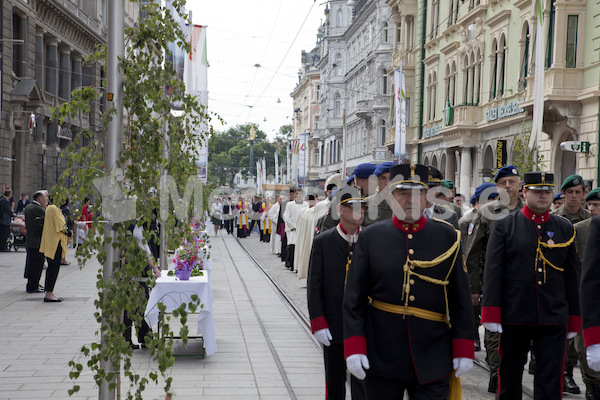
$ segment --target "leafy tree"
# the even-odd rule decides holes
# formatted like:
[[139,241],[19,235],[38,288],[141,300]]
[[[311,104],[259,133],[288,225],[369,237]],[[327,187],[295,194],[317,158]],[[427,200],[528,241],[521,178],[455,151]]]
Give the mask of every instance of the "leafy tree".
[[[131,359],[132,352],[124,338],[123,312],[127,312],[137,326],[141,323],[146,302],[145,294],[139,288],[139,277],[143,276],[147,261],[146,253],[141,251],[128,228],[130,224],[150,225],[160,206],[156,192],[160,185],[160,171],[164,169],[174,177],[179,195],[183,193],[189,176],[196,176],[195,162],[197,155],[194,150],[201,139],[213,131],[198,133],[193,130],[203,121],[208,125],[212,116],[200,105],[195,97],[185,93],[184,83],[177,78],[172,64],[165,62],[168,43],[174,43],[190,52],[190,46],[186,36],[170,12],[157,2],[139,1],[143,17],[135,27],[126,29],[126,55],[120,62],[124,75],[123,99],[124,109],[124,131],[120,157],[114,170],[106,172],[103,162],[102,148],[91,128],[82,129],[67,151],[69,158],[67,168],[63,176],[64,187],[53,188],[59,203],[66,193],[81,200],[95,192],[93,180],[97,178],[113,178],[121,195],[136,202],[136,220],[111,225],[115,235],[115,242],[105,241],[103,233],[108,226],[97,219],[92,223],[92,231],[97,231],[99,235],[89,235],[78,253],[80,264],[96,256],[101,264],[106,260],[105,246],[112,246],[123,258],[115,260],[112,279],[98,275],[97,287],[100,295],[95,302],[97,310],[95,317],[102,326],[96,337],[102,336],[103,340],[81,348],[98,386],[106,382],[111,390],[117,388],[116,374],[123,373],[128,381],[127,398],[142,399],[147,383],[163,381],[165,393],[170,396],[172,379],[168,373],[174,362],[172,347],[174,334],[164,313],[159,318],[160,332],[154,332],[152,338],[146,338],[146,344],[158,368],[142,375],[134,370]],[[61,122],[90,112],[90,104],[100,99],[101,93],[94,87],[84,87],[73,91],[71,101],[53,109],[53,117]],[[163,227],[169,234],[168,248],[173,249],[185,238],[190,238],[192,234],[188,224],[177,223],[171,204]],[[188,334],[186,304],[173,312],[174,318],[179,318],[182,326],[179,332],[185,344]],[[69,376],[74,380],[80,377],[83,367],[79,359],[69,362],[73,369]],[[171,0],[172,8],[184,16],[185,0]],[[104,47],[86,61],[96,61],[107,58]],[[103,130],[116,112],[112,108],[103,115]],[[201,306],[196,296],[187,308],[191,313]],[[181,117],[172,116],[172,108],[175,103],[181,110]],[[154,232],[144,230],[146,240],[156,239]],[[94,212],[103,213],[102,203],[96,202]],[[77,393],[79,386],[75,383],[69,394]],[[169,158],[163,158],[163,148],[166,144]],[[110,369],[104,369],[104,360],[110,360]],[[187,216],[198,217],[188,209]],[[113,194],[101,193],[105,198]]]
[[532,129],[531,125],[529,124],[522,123],[521,128],[521,132],[515,136],[514,141],[513,154],[514,152],[513,163],[519,172],[522,181],[524,178],[524,173],[533,171],[534,169],[538,171],[543,171],[545,167],[544,156],[540,152],[538,147],[535,152],[528,147]]

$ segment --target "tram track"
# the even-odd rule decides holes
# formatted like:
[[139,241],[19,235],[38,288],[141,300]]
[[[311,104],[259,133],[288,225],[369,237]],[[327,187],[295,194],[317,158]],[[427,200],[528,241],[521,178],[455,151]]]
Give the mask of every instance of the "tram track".
[[[234,236],[236,241],[259,271],[264,275],[277,294],[281,297],[285,304],[299,322],[302,327],[307,333],[318,349],[322,352],[322,346],[316,339],[312,333],[309,320],[272,275],[264,268],[261,265],[254,256],[238,238]],[[489,373],[490,369],[485,361],[475,357],[474,362],[475,366]],[[534,399],[533,390],[527,386],[523,386],[523,394],[524,398]]]

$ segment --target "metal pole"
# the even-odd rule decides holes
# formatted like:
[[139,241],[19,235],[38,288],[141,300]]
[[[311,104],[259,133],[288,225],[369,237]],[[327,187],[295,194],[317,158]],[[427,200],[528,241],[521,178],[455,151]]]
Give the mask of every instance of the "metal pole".
[[[159,267],[162,271],[167,269],[167,245],[166,224],[166,220],[162,217],[162,213],[159,214],[161,215],[160,222],[160,254]],[[164,118],[163,129],[164,134],[163,139],[162,157],[167,160],[169,155],[168,148],[168,117],[166,116],[162,118]],[[165,167],[162,167],[161,172],[161,178],[166,177],[167,171]]]
[[[122,141],[121,136],[123,125],[123,72],[119,67],[119,58],[124,57],[124,0],[108,0],[108,29],[107,52],[107,109],[114,107],[116,111],[108,125],[105,143],[105,170],[108,174],[114,168],[119,157]],[[110,223],[105,227],[104,236],[105,244],[106,259],[103,266],[103,277],[105,281],[112,279],[113,273],[113,263],[119,259],[119,252],[112,247],[115,236]],[[111,382],[104,380],[99,388],[99,400],[115,400],[115,390],[108,389]],[[101,361],[101,367],[107,374],[112,372],[112,359]],[[104,335],[102,332],[101,341],[102,345],[105,345]]]

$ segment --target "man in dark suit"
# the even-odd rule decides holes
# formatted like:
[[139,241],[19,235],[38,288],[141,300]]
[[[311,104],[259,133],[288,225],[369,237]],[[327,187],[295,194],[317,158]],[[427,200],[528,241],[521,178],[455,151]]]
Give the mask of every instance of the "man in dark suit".
[[11,220],[14,215],[10,201],[10,199],[12,196],[12,189],[6,189],[3,196],[0,199],[0,251],[3,252],[9,251],[7,248],[7,242],[10,232]]
[[222,213],[223,219],[225,223],[225,227],[228,234],[232,234],[233,233],[234,211],[234,207],[231,203],[231,201],[230,197],[227,197],[224,203]]
[[395,202],[391,205],[395,215],[390,219],[373,224],[361,233],[348,275],[343,303],[344,348],[348,370],[359,379],[364,379],[367,399],[402,399],[406,390],[411,400],[434,399],[446,399],[450,392],[450,382],[470,370],[473,364],[474,350],[472,309],[467,276],[460,247],[460,233],[444,220],[424,218],[423,213],[426,200],[428,170],[425,165],[403,164],[390,168],[391,187]]
[[523,369],[531,343],[536,362],[534,392],[535,398],[560,400],[562,396],[563,371],[566,341],[580,331],[581,323],[578,294],[579,278],[579,263],[576,250],[574,228],[565,218],[548,214],[553,198],[554,178],[553,173],[531,172],[524,175],[524,191],[526,203],[522,210],[494,222],[487,248],[484,272],[481,322],[488,331],[501,333],[499,350],[502,355],[498,372],[498,400],[513,400],[522,398],[522,381]]
[[41,276],[45,259],[44,255],[39,251],[45,214],[45,209],[48,204],[48,199],[45,192],[39,191],[33,195],[33,202],[28,205],[24,210],[27,235],[26,236],[26,248],[27,254],[25,270],[25,274],[28,280],[26,290],[29,293],[41,293],[45,291],[39,287],[39,283]]
[[[355,188],[347,188],[339,192],[341,196],[337,208],[340,219],[336,229],[330,229],[314,238],[310,259],[310,264],[307,280],[307,290],[308,308],[311,321],[311,329],[318,341],[323,344],[326,388],[326,400],[344,400],[346,396],[346,368],[344,355],[342,313],[342,304],[347,271],[351,266],[353,250],[359,237],[366,203],[360,192]],[[356,400],[364,398],[364,385],[352,375],[351,381],[352,399]]]
[[441,219],[451,224],[455,229],[459,229],[458,224],[459,215],[453,209],[454,205],[452,203],[443,201],[440,197],[443,191],[447,191],[451,190],[442,186],[443,176],[439,170],[432,166],[428,166],[428,186],[430,190],[427,196],[424,214],[426,218],[436,218]]

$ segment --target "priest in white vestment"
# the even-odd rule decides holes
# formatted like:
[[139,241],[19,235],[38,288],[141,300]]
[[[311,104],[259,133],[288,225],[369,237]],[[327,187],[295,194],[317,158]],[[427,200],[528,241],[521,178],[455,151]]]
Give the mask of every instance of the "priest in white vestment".
[[297,235],[297,224],[300,213],[304,208],[308,208],[308,203],[303,201],[303,194],[301,189],[296,189],[295,200],[287,203],[283,217],[285,224],[285,229],[287,240],[287,246],[285,266],[292,271],[294,270],[294,254]]
[[295,269],[298,273],[298,279],[306,279],[307,275],[310,256],[315,230],[316,220],[316,206],[315,208],[316,199],[315,195],[308,195],[308,203],[309,207],[302,210],[298,219],[297,232],[294,261]]
[[269,209],[268,217],[271,222],[272,230],[271,228],[270,249],[271,253],[275,255],[280,255],[282,242],[281,241],[281,236],[277,234],[277,227],[279,215],[281,204],[284,198],[281,194],[276,197],[276,203]]

